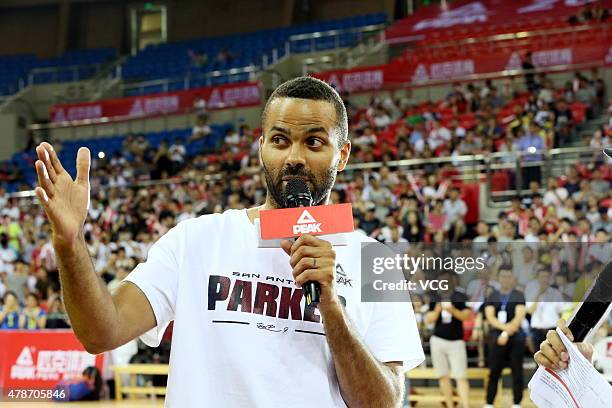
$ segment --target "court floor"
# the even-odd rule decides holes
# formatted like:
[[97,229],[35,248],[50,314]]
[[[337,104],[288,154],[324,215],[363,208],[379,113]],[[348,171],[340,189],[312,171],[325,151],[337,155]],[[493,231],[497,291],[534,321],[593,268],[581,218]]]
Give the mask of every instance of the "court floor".
[[[131,399],[120,401],[79,402],[74,402],[69,404],[69,408],[131,408],[154,407],[163,407],[163,399],[158,399],[154,401],[148,399]],[[10,407],[19,408],[59,406],[51,401],[43,402],[12,402],[4,400],[0,402],[1,408],[8,408]],[[485,404],[484,395],[484,390],[480,389],[471,389],[471,407],[478,408]],[[510,407],[512,403],[511,391],[508,389],[504,389],[502,395],[497,397],[495,407],[502,408]],[[440,408],[443,404],[436,402],[420,402],[415,406],[418,408]],[[530,401],[527,389],[524,394],[524,398],[521,406],[524,408],[535,408],[535,405]],[[419,387],[418,391],[423,394],[430,395],[439,395],[438,389],[431,388],[423,389]]]

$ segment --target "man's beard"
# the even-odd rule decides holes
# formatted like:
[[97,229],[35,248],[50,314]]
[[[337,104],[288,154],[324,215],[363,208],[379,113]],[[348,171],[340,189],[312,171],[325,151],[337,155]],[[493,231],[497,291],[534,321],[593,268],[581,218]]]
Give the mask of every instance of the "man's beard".
[[287,207],[286,198],[286,192],[283,186],[283,177],[290,176],[306,177],[312,183],[314,190],[310,191],[312,198],[312,205],[321,205],[329,194],[335,182],[338,164],[336,164],[329,168],[322,177],[318,178],[313,173],[306,170],[302,165],[294,167],[285,167],[275,178],[262,160],[268,195],[270,194],[275,203],[281,208]]

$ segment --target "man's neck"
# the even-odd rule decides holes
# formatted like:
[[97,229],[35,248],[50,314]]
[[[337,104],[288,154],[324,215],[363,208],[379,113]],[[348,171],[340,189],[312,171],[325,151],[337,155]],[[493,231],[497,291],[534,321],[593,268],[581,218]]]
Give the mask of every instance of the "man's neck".
[[274,209],[275,207],[270,206],[267,200],[263,205],[247,209],[247,214],[249,218],[250,222],[254,224],[254,220],[258,218],[259,218],[259,214],[260,210],[265,210]]

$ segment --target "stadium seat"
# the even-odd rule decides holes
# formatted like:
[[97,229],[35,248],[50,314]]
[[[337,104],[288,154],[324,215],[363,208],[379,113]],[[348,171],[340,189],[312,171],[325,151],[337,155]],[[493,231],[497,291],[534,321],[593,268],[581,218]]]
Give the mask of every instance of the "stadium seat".
[[[385,24],[387,14],[377,13],[372,15],[359,16],[345,19],[319,22],[218,38],[200,39],[162,44],[150,45],[126,61],[122,66],[123,79],[131,82],[152,80],[166,78],[181,78],[189,73],[193,76],[189,84],[191,88],[211,85],[215,85],[248,80],[248,74],[205,78],[206,74],[212,71],[261,65],[264,55],[270,61],[275,48],[279,59],[285,54],[285,45],[291,35],[362,27],[374,24]],[[337,39],[333,36],[324,36],[314,40],[308,39],[290,42],[291,53],[304,53],[332,49],[337,46],[348,47],[356,44],[360,37],[355,32],[345,32]],[[196,67],[191,61],[190,52],[206,53],[208,59],[207,63]],[[221,63],[216,59],[222,49],[231,50],[233,56],[229,61]],[[156,88],[147,87],[139,91],[129,90],[125,92],[126,96],[132,96],[138,94],[156,92]],[[175,84],[168,89],[172,90],[183,89]],[[162,63],[158,61],[171,61],[171,63]]]

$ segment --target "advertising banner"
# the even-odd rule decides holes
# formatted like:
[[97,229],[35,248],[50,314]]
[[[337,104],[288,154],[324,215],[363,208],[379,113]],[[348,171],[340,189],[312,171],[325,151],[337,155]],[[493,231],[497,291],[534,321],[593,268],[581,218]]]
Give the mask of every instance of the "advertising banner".
[[[389,43],[398,43],[417,40],[425,40],[429,39],[429,34],[437,30],[450,30],[471,29],[474,25],[484,30],[490,27],[501,27],[511,22],[526,24],[537,21],[539,28],[544,24],[560,24],[580,11],[582,7],[590,3],[596,3],[592,0],[516,0],[512,1],[502,0],[464,0],[450,3],[444,8],[438,4],[420,8],[412,15],[400,20],[387,29],[385,37]],[[605,1],[604,6],[609,6],[609,2]]]
[[17,330],[1,330],[0,335],[0,395],[5,395],[12,390],[14,392],[18,390],[49,390],[56,386],[60,381],[75,378],[80,378],[83,370],[89,366],[96,366],[102,372],[104,354],[94,356],[86,352],[71,330],[43,330],[39,331]]
[[[521,69],[522,60],[528,49],[505,49],[492,52],[481,52],[467,53],[463,56],[454,58],[450,57],[430,58],[426,59],[408,56],[397,59],[385,65],[362,67],[353,69],[326,71],[312,75],[331,84],[340,92],[361,92],[374,91],[400,84],[425,85],[431,82],[456,80],[461,78],[468,79],[470,75],[483,74]],[[591,44],[580,46],[559,46],[539,49],[535,48],[531,49],[533,63],[536,68],[557,67],[579,64],[612,64],[612,48],[607,44]]]
[[207,109],[211,110],[255,106],[261,105],[261,91],[259,83],[253,82],[230,84],[212,87],[197,88],[174,92],[104,100],[98,102],[86,103],[62,104],[51,106],[51,122],[61,122],[77,120],[121,117],[128,118],[136,118],[147,117],[165,114],[179,113],[194,106],[194,102],[198,100],[205,100]]

